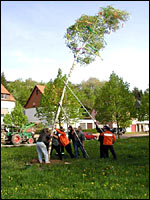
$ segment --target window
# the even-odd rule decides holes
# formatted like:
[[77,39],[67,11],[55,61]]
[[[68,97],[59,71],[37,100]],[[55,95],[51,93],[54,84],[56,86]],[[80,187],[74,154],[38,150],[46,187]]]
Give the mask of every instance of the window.
[[80,123],[81,129],[86,129],[86,123]]
[[9,96],[11,95],[7,94],[1,94],[1,99],[9,99]]
[[39,92],[37,88],[36,90],[36,95],[38,95],[38,91]]

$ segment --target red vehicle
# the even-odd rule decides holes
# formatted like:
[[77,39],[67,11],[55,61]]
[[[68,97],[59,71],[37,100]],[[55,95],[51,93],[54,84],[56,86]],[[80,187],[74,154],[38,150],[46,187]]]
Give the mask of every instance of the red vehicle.
[[97,139],[97,137],[92,134],[88,132],[84,132],[85,139],[89,140],[92,139]]

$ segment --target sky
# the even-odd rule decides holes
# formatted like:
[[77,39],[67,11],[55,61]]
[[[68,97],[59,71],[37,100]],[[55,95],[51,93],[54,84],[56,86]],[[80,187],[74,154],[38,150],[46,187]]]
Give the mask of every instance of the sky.
[[47,82],[56,78],[59,67],[62,71],[63,75],[68,74],[73,62],[73,55],[66,45],[64,36],[67,28],[74,24],[83,14],[90,15],[94,15],[98,13],[100,8],[110,5],[118,9],[127,11],[130,15],[129,20],[124,24],[124,28],[121,28],[117,31],[106,36],[105,39],[107,43],[106,47],[100,52],[103,60],[101,60],[98,56],[95,61],[89,65],[84,66],[76,65],[69,80],[73,83],[78,84],[91,78],[96,78],[100,81],[108,81],[112,72],[114,72],[125,82],[129,83],[131,91],[135,87],[144,91],[149,87],[149,1],[1,1],[1,72],[4,72],[7,81],[14,81],[21,78],[23,81],[29,78],[35,81],[47,83]]

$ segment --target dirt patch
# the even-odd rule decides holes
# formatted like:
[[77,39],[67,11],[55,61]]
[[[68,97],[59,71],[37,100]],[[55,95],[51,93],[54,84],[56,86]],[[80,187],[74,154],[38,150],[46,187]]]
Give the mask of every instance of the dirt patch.
[[[52,164],[71,164],[71,163],[63,161],[64,160],[50,160],[50,163],[48,163],[49,165]],[[32,159],[30,163],[33,164],[39,164],[39,163],[38,159]],[[43,162],[42,164],[47,164]]]

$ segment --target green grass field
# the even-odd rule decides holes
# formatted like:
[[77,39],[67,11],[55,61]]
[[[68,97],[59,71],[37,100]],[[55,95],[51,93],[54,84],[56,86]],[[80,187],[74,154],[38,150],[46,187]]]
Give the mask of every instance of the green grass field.
[[[117,155],[117,161],[113,161],[111,153],[109,159],[99,159],[99,142],[95,140],[85,141],[85,147],[90,157],[84,160],[80,152],[80,157],[78,160],[70,159],[69,155],[65,152],[64,160],[71,163],[67,165],[63,162],[47,165],[34,164],[30,166],[27,165],[32,159],[37,158],[36,146],[28,147],[1,148],[1,198],[4,199],[149,199],[149,136],[140,138],[118,139],[114,146],[115,151]],[[52,160],[58,159],[53,150]]]

